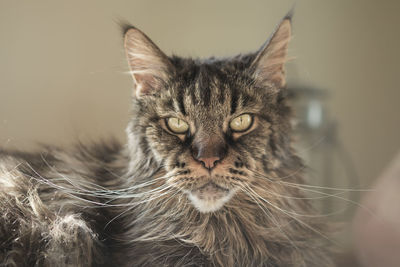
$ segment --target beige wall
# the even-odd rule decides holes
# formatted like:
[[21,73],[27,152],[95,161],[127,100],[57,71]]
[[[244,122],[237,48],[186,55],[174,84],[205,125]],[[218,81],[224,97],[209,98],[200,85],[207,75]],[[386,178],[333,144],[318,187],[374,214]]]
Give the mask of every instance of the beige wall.
[[[8,148],[32,148],[36,141],[54,144],[68,145],[78,138],[86,140],[115,135],[124,139],[124,128],[128,119],[129,101],[131,82],[123,56],[121,34],[115,20],[126,19],[143,30],[168,53],[197,56],[225,56],[257,49],[265,40],[275,25],[291,6],[294,1],[182,1],[42,1],[13,1],[1,0],[0,8],[0,146]],[[332,97],[330,101],[330,113],[339,123],[340,137],[351,154],[364,184],[369,184],[400,148],[400,91],[398,86],[400,34],[398,16],[400,1],[330,1],[298,1],[294,22],[294,36],[289,53],[296,58],[290,65],[288,74],[295,83],[310,85],[330,90]]]

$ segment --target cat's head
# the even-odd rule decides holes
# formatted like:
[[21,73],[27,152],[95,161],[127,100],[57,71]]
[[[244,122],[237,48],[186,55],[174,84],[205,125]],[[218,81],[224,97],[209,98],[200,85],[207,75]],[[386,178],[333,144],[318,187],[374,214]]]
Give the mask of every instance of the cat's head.
[[213,212],[224,206],[240,188],[251,188],[260,176],[279,167],[290,152],[290,133],[289,111],[284,101],[284,89],[285,83],[284,64],[286,59],[288,43],[291,35],[291,19],[288,15],[281,22],[266,43],[257,52],[225,59],[215,59],[197,60],[167,56],[143,33],[132,26],[125,31],[125,49],[134,83],[134,113],[128,132],[146,156],[157,162],[166,171],[165,182],[188,196],[194,206],[201,212]]

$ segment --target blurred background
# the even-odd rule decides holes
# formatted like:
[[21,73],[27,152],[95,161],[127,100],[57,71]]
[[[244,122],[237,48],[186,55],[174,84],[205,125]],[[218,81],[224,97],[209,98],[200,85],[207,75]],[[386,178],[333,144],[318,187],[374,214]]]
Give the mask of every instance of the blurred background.
[[[231,1],[191,1],[187,0],[151,1],[146,0],[116,1],[13,1],[1,0],[0,8],[0,148],[34,150],[38,142],[68,147],[75,140],[95,140],[112,136],[125,141],[124,129],[128,120],[132,82],[124,56],[121,31],[117,22],[122,20],[127,21],[141,29],[168,54],[174,53],[182,56],[203,57],[213,56],[222,57],[256,50],[262,45],[279,21],[293,5],[295,1]],[[382,171],[400,149],[400,91],[398,84],[400,58],[399,1],[345,0],[327,1],[297,1],[293,23],[293,34],[289,54],[292,59],[287,65],[288,85],[297,114],[296,135],[298,150],[310,167],[307,174],[312,184],[327,187],[361,189],[371,188]],[[340,197],[324,198],[317,206],[327,213],[332,213],[331,220],[345,222],[344,232],[336,238],[350,255],[353,248],[350,225],[356,208],[364,192],[339,191]],[[328,190],[328,194],[336,193]]]

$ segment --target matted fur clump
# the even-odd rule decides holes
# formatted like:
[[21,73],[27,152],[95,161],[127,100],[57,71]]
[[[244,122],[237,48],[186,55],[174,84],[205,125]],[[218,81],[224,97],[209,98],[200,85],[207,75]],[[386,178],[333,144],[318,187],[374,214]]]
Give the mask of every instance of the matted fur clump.
[[302,176],[303,165],[291,146],[291,113],[285,99],[285,82],[284,67],[291,30],[290,15],[283,19],[267,42],[257,52],[230,58],[201,60],[166,56],[145,34],[133,27],[127,27],[125,33],[125,48],[135,87],[132,100],[132,117],[127,129],[128,143],[125,147],[114,141],[88,145],[81,144],[68,151],[49,147],[37,154],[0,151],[0,265],[15,266],[332,266],[324,242],[326,228],[315,213],[304,191]]

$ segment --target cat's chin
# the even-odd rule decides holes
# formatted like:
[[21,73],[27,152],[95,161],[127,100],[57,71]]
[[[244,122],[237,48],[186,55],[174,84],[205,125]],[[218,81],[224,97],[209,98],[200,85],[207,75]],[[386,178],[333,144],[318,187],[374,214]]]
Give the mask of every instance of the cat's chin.
[[201,187],[191,191],[187,192],[188,196],[192,203],[199,211],[204,213],[213,212],[218,210],[223,207],[224,204],[229,201],[234,194],[235,190],[222,187],[212,182],[210,182],[205,185]]

